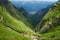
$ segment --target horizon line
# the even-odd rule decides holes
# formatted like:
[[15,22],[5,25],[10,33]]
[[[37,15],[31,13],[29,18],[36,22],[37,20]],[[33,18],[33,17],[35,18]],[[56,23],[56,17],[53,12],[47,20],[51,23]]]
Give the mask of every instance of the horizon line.
[[[28,2],[27,0],[9,0],[9,1],[17,1],[18,2],[18,1],[21,2],[21,1],[27,1]],[[32,1],[37,1],[37,2],[40,2],[41,0],[29,0],[29,2],[32,2]],[[58,0],[55,1],[44,1],[44,2],[57,2]],[[42,1],[43,1],[43,0]]]

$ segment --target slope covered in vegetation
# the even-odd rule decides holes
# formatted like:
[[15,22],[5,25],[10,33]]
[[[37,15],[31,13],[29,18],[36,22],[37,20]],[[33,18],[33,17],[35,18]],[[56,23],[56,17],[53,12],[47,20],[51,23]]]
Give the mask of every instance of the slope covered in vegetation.
[[12,30],[8,28],[2,24],[0,24],[0,40],[31,40],[21,35],[13,30]]
[[[9,13],[5,10],[6,9],[0,6],[0,17],[3,17],[3,18],[1,22],[1,19],[0,19],[0,40],[30,40],[28,38],[26,38],[18,33],[18,32],[22,33],[20,32],[29,33],[29,31],[28,30],[31,30],[28,28],[21,22],[16,20],[16,19],[10,16]],[[8,28],[11,27],[12,29]],[[13,31],[12,29],[14,29]],[[17,33],[16,31],[18,31]],[[8,27],[8,26],[10,26]],[[15,31],[15,30],[17,30]],[[3,21],[3,22],[2,22]],[[23,28],[22,28],[23,27]],[[30,32],[31,32],[31,31]]]
[[[11,4],[11,2],[9,0],[6,0],[6,1],[5,0],[2,0],[0,1],[0,5],[7,9],[6,9],[9,13],[13,17],[23,22],[24,24],[26,24],[27,26],[30,26],[29,22],[28,22],[28,18],[27,18],[24,16],[24,12],[26,14],[25,10],[22,9],[20,9],[21,11],[18,11],[18,9],[15,6]],[[21,12],[22,11],[22,12]]]
[[[27,22],[29,21],[27,17],[26,19],[24,12],[25,13],[24,9],[23,12],[24,10],[23,14],[21,10],[22,10],[21,8],[19,12],[8,0],[5,0],[7,1],[1,0],[0,3],[0,40],[59,40],[60,38],[60,2],[56,2],[52,8],[50,9],[49,9],[48,13],[44,16],[42,20],[39,21],[42,21],[38,24],[40,25],[36,24],[39,26],[36,27],[36,31],[38,31],[38,33],[41,32],[39,33],[41,34],[37,34],[32,30],[28,27],[32,26]],[[31,21],[31,23],[32,23],[32,22]]]
[[40,33],[44,33],[42,35],[44,36],[46,40],[50,39],[51,40],[56,40],[60,39],[60,0],[58,3],[57,1],[54,5],[43,18],[41,22],[39,23],[38,27],[37,27]]
[[[31,40],[31,38],[26,36],[30,35],[31,37],[31,33],[33,35],[34,34],[35,36],[35,32],[32,31],[28,26],[23,23],[25,22],[20,21],[23,20],[25,21],[22,16],[20,16],[17,14],[20,13],[16,10],[15,9],[8,1],[9,0],[4,1],[6,0],[1,0],[0,3],[0,40]],[[18,20],[20,17],[21,17],[21,20]],[[9,4],[8,5],[8,3],[9,3]],[[9,7],[9,5],[10,5],[10,6]],[[12,7],[11,8],[11,6],[12,6]],[[13,11],[15,12],[12,12]],[[16,11],[17,11],[17,12],[16,13]]]

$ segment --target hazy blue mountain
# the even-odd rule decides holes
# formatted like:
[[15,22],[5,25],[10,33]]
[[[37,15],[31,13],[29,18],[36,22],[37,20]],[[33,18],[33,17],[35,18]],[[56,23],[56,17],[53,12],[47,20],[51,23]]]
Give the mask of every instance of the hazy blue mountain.
[[24,9],[27,9],[25,10],[32,14],[36,13],[38,10],[45,8],[49,5],[50,5],[54,2],[50,2],[40,1],[19,1],[15,2],[17,1],[12,1],[12,5],[13,3],[17,8],[24,7]]

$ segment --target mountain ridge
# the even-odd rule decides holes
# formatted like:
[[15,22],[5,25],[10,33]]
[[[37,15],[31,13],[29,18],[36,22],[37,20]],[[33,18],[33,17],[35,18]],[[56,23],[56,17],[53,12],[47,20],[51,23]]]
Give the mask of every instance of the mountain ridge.
[[[50,8],[50,6],[49,7],[47,7],[48,9],[46,9],[44,10],[42,9],[42,10],[40,10],[37,12],[38,14],[35,14],[36,16],[35,18],[36,18],[36,20],[41,18],[40,17],[41,15],[40,15],[40,12],[42,11],[42,12],[45,11],[44,14],[47,11],[47,13],[42,18],[38,25],[38,23],[36,27],[34,27],[32,26],[33,28],[35,28],[35,29],[32,29],[30,28],[31,25],[30,25],[33,22],[29,23],[29,21],[31,21],[31,19],[30,19],[31,15],[28,17],[25,13],[27,13],[29,15],[28,12],[26,12],[24,8],[17,9],[14,5],[12,5],[8,0],[5,1],[5,0],[2,0],[0,1],[0,38],[1,40],[48,40],[49,39],[49,40],[59,40],[60,39],[60,2],[59,1],[52,5],[51,5],[52,7]],[[37,22],[34,19],[33,21]],[[39,16],[38,18],[37,16]],[[24,11],[22,12],[22,11]],[[25,22],[27,22],[25,23]],[[26,23],[28,23],[26,24]],[[35,31],[35,30],[37,30]],[[7,2],[7,3],[6,3]],[[22,9],[23,9],[23,10]],[[37,18],[36,18],[37,17]],[[29,18],[29,19],[28,18]]]
[[51,9],[50,8],[47,14],[43,17],[42,21],[41,21],[36,29],[38,29],[39,32],[43,34],[41,35],[44,35],[46,39],[50,39],[53,40],[51,39],[55,40],[60,39],[59,37],[60,33],[59,35],[60,31],[59,33],[60,29],[60,1],[58,1],[58,3],[57,1]]
[[[30,38],[30,36],[34,36],[34,35],[37,35],[38,38],[38,35],[34,33],[36,33],[20,20],[18,20],[17,18],[14,18],[18,16],[15,16],[15,14],[17,14],[19,12],[15,13],[16,11],[15,8],[13,7],[13,5],[11,5],[11,3],[6,0],[8,3],[5,2],[5,0],[2,0],[2,2],[0,1],[0,3],[1,5],[0,5],[0,27],[1,29],[0,29],[0,38],[1,40],[34,40],[35,38]],[[11,10],[13,8],[13,9],[15,12],[12,12],[12,10]],[[29,37],[27,37],[25,35],[28,34],[27,36]],[[11,12],[12,12],[12,15],[11,15]],[[16,31],[18,31],[17,33]],[[7,4],[7,6],[6,5]],[[2,21],[4,21],[2,22]],[[20,34],[20,33],[22,33]],[[5,3],[6,3],[6,4]],[[13,16],[12,16],[13,15]],[[32,34],[32,35],[31,35]],[[28,36],[29,35],[29,36]]]
[[28,2],[22,2],[24,1],[20,2],[22,1],[18,2],[15,3],[15,1],[11,3],[16,6],[18,8],[20,8],[22,6],[25,10],[29,12],[29,13],[33,11],[37,11],[43,8],[45,8],[49,5],[52,5],[53,2],[45,2],[41,1],[40,3],[40,1],[34,2],[36,1]]

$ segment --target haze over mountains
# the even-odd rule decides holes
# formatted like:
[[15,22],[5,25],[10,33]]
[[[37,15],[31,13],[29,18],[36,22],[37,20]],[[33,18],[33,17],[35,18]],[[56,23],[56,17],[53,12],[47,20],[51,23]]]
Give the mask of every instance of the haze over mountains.
[[[27,16],[29,22],[33,27],[31,28],[35,28],[37,25],[41,20],[44,16],[49,10],[51,8],[52,8],[53,3],[56,3],[54,2],[42,1],[11,1],[11,2],[21,13],[23,10],[24,16],[24,17]],[[25,12],[24,13],[24,11],[25,11]],[[33,15],[32,16],[32,14],[33,14]]]
[[55,2],[51,2],[41,1],[12,1],[12,5],[13,4],[18,8],[23,7],[25,10],[31,14],[35,14],[38,10],[45,8],[50,5],[53,5],[51,4]]

